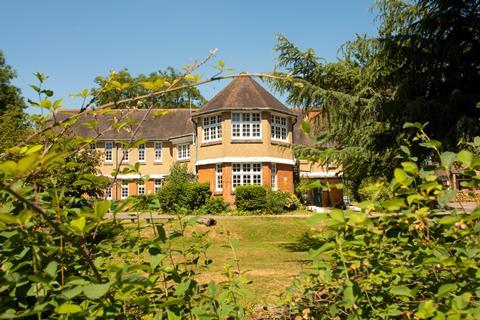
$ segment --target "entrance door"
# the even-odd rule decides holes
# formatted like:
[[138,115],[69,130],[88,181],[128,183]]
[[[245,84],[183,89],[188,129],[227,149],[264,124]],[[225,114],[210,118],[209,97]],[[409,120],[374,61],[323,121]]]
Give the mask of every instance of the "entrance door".
[[312,194],[313,198],[312,201],[312,205],[320,207],[322,207],[322,192],[323,192],[322,188],[316,188],[312,190]]

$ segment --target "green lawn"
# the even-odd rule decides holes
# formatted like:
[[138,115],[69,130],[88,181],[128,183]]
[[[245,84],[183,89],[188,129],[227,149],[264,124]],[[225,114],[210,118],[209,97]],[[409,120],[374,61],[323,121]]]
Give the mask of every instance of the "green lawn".
[[207,252],[208,256],[213,262],[209,269],[201,273],[197,279],[202,282],[213,280],[218,282],[224,280],[222,273],[225,264],[234,259],[234,254],[229,244],[229,240],[235,239],[239,241],[236,250],[236,255],[240,262],[240,270],[253,282],[246,288],[254,294],[246,303],[271,303],[276,301],[280,293],[284,292],[285,288],[289,286],[294,278],[307,266],[307,252],[299,251],[291,248],[301,236],[310,230],[305,218],[292,218],[288,217],[282,218],[254,217],[235,217],[230,219],[217,219],[217,226],[209,227],[201,225],[194,226],[192,231],[208,231],[208,238],[211,244]]

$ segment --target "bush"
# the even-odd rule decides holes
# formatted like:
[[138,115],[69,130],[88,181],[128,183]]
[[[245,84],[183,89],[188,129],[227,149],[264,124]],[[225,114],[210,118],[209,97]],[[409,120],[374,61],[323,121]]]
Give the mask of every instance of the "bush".
[[216,214],[228,211],[229,207],[229,204],[225,202],[221,196],[217,197],[211,197],[202,208],[202,213],[209,214]]
[[261,185],[245,185],[236,187],[235,196],[236,194],[235,204],[238,210],[243,211],[264,211],[266,207],[266,197],[267,191],[265,187]]
[[372,177],[368,177],[361,182],[357,191],[361,201],[368,200],[380,200],[378,201],[387,200],[391,195],[391,193],[386,185],[386,181],[382,179],[376,180]]
[[295,195],[288,192],[283,191],[279,190],[275,191],[270,190],[267,192],[266,205],[266,212],[276,214],[281,213],[287,211],[294,210],[298,208],[301,203]]
[[164,186],[156,193],[159,200],[160,209],[165,212],[173,212],[180,208],[192,211],[200,208],[205,205],[211,194],[208,183],[200,183],[196,182],[194,176],[188,172],[186,165],[176,164],[171,167],[170,175],[167,179]]

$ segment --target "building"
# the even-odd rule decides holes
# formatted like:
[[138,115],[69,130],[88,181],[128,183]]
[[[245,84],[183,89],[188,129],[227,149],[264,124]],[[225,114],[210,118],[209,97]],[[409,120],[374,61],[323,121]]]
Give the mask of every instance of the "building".
[[[197,175],[199,182],[206,182],[210,184],[212,194],[222,196],[226,202],[234,203],[234,193],[236,186],[246,184],[261,184],[271,188],[293,193],[295,184],[300,179],[320,179],[324,182],[336,183],[341,182],[341,173],[338,167],[327,167],[295,159],[292,149],[293,144],[309,144],[313,143],[299,128],[299,122],[304,120],[301,110],[287,108],[272,95],[249,76],[239,76],[202,107],[194,110],[184,109],[153,110],[148,114],[146,109],[130,109],[114,110],[102,115],[85,116],[74,127],[75,134],[96,139],[97,143],[93,147],[102,154],[103,162],[99,169],[100,174],[111,177],[113,169],[120,164],[121,168],[139,162],[141,174],[150,177],[145,183],[139,181],[140,174],[118,174],[118,185],[107,191],[108,198],[119,199],[134,195],[156,192],[160,188],[172,165],[176,162],[185,163],[191,171]],[[342,192],[317,189],[309,192],[308,197],[312,204],[324,206],[334,206],[342,201]],[[130,140],[134,132],[136,140],[143,139],[135,148],[127,149],[123,147],[125,141]],[[131,119],[126,125],[119,120],[126,118]],[[144,118],[143,124],[135,131],[137,126]],[[63,116],[69,111],[62,111]],[[122,127],[119,131],[120,122]]]

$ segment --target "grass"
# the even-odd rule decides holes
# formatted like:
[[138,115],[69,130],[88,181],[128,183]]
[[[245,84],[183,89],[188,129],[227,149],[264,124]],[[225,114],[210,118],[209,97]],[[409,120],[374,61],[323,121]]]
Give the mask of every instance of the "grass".
[[[294,246],[298,240],[310,230],[305,218],[293,218],[289,217],[279,218],[257,217],[239,217],[230,219],[226,218],[217,220],[217,225],[210,227],[199,225],[194,226],[187,234],[187,238],[180,241],[190,241],[188,234],[194,231],[208,231],[208,239],[211,245],[207,252],[208,258],[212,259],[213,263],[208,270],[202,271],[197,280],[201,282],[208,282],[212,280],[219,282],[225,279],[222,272],[225,264],[230,263],[236,256],[239,261],[240,271],[244,273],[251,282],[247,289],[254,294],[245,304],[260,303],[274,303],[290,284],[293,280],[307,265],[307,252]],[[230,241],[235,239],[239,241],[234,253],[230,245]]]

